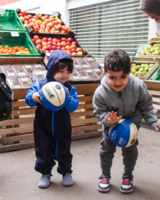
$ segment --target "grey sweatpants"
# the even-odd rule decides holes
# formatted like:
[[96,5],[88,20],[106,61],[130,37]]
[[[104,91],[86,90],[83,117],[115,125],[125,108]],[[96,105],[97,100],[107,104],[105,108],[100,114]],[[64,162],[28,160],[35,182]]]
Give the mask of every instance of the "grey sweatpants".
[[[102,170],[102,174],[104,175],[111,176],[110,171],[112,164],[112,160],[116,151],[116,147],[111,141],[108,135],[109,134],[104,134],[101,144],[100,153],[101,166]],[[134,170],[134,166],[135,166],[138,155],[138,152],[137,147],[138,141],[136,141],[133,145],[127,148],[122,148],[122,152],[124,168],[124,174],[122,175],[132,175],[132,171]],[[119,148],[118,146],[117,148]]]

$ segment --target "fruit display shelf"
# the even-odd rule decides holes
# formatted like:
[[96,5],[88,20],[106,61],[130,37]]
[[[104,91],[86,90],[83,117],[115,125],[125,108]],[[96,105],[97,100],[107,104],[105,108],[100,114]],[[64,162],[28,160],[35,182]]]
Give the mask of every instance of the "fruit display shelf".
[[137,51],[133,56],[134,60],[143,60],[147,61],[152,60],[152,61],[156,58],[160,58],[160,41],[159,43],[157,42],[155,43],[150,44],[148,43],[144,43],[140,44],[140,45]]
[[67,27],[64,23],[61,18],[61,14],[58,12],[54,12],[53,14],[47,15],[49,14],[33,13],[26,13],[26,11],[21,11],[21,9],[16,9],[17,13],[22,23],[25,27],[27,27],[31,28],[34,32],[43,33],[52,33],[67,34],[68,30],[69,32],[69,27]]
[[68,32],[67,36],[59,34],[55,34],[49,33],[51,34],[41,33],[36,33],[32,31],[31,33],[30,31],[30,37],[38,50],[43,50],[49,56],[52,51],[57,50],[61,50],[65,51],[71,56],[84,56],[88,54],[88,53],[86,50],[84,51],[78,42],[75,38],[75,33],[71,31]]
[[5,9],[0,9],[0,30],[5,31],[25,31],[26,33],[26,30],[21,21],[19,18],[19,17],[16,11],[15,10]]
[[152,61],[153,62],[140,61],[142,62],[138,61],[140,62],[133,61],[135,62],[132,62],[131,67],[131,72],[134,76],[139,78],[141,79],[148,80],[155,72],[159,67],[159,63],[157,61],[156,63]]

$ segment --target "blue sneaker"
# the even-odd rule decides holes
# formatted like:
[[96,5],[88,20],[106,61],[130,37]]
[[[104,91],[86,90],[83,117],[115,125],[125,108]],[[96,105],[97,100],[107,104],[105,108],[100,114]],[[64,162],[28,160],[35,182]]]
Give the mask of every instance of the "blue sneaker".
[[41,188],[48,188],[50,185],[50,175],[44,175],[46,174],[42,175],[42,176],[38,183],[38,187]]
[[110,179],[110,176],[102,175],[99,177],[100,182],[99,180],[98,188],[97,188],[99,192],[109,192],[110,190],[110,181],[109,183]]
[[66,187],[69,187],[73,185],[74,183],[70,173],[66,173],[63,177],[62,181],[62,185]]
[[124,194],[128,194],[133,192],[133,179],[124,175],[123,178],[121,187],[120,192]]

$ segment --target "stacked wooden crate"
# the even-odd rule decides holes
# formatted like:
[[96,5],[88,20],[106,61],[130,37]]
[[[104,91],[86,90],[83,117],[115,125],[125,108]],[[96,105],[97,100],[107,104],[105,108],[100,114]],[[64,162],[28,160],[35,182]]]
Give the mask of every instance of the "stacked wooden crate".
[[[0,130],[0,153],[5,152],[22,149],[30,148],[34,147],[33,123],[35,111],[36,107],[31,108],[24,102],[24,97],[27,91],[25,87],[20,89],[13,89],[14,95],[14,102],[12,103],[13,109],[10,118],[4,121],[1,121],[0,124],[1,129]],[[84,84],[74,85],[77,90],[78,94],[79,102],[79,107],[75,112],[71,114],[72,132],[72,140],[76,140],[94,137],[101,136],[102,134],[102,126],[93,115],[93,110],[92,99],[95,89],[100,85],[97,83],[94,84],[87,84],[89,85]],[[62,120],[62,126],[63,124],[63,118]]]

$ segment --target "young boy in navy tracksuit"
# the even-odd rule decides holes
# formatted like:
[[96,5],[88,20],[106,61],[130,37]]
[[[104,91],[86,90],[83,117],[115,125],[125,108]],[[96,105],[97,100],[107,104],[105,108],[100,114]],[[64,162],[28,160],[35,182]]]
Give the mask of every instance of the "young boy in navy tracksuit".
[[[25,101],[30,107],[37,106],[34,122],[34,135],[36,156],[37,160],[36,161],[35,170],[41,173],[42,175],[41,179],[39,180],[38,185],[41,188],[46,188],[50,186],[50,179],[52,167],[55,165],[55,160],[59,161],[57,170],[63,177],[62,182],[63,186],[73,186],[73,181],[71,176],[72,170],[71,171],[72,161],[72,154],[70,153],[71,139],[71,124],[70,113],[77,109],[79,103],[76,90],[68,81],[72,72],[73,68],[73,61],[71,57],[65,52],[60,50],[56,50],[51,53],[47,67],[47,73],[46,78],[39,81],[35,82],[27,92],[25,96]],[[46,109],[42,106],[39,100],[39,92],[42,87],[47,83],[53,81],[57,81],[64,85],[67,89],[69,96],[68,101],[65,107],[60,110],[54,112]]]

